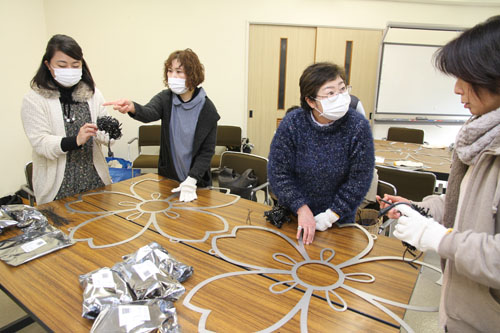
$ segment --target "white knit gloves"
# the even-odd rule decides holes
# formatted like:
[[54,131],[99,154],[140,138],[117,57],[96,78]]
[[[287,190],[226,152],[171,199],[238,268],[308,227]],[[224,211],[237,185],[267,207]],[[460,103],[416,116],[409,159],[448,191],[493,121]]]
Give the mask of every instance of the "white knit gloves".
[[[101,144],[108,145],[109,138],[109,134],[107,132],[100,130],[99,129],[96,133],[96,137],[97,141],[101,143]],[[113,145],[115,143],[115,139],[111,139],[111,143],[109,144]]]
[[318,214],[314,217],[316,222],[316,230],[320,231],[324,231],[331,227],[339,218],[339,216],[330,209],[327,209],[325,212]]
[[447,229],[443,226],[431,218],[426,218],[408,205],[399,205],[395,208],[400,211],[402,215],[399,219],[394,232],[394,236],[401,240],[406,242],[416,247],[418,250],[423,251],[432,250],[437,252],[438,247],[441,240],[451,229]]
[[198,198],[196,193],[197,185],[196,187],[197,180],[189,176],[179,185],[180,186],[170,191],[174,193],[180,191],[180,196],[179,200],[182,202],[190,202]]

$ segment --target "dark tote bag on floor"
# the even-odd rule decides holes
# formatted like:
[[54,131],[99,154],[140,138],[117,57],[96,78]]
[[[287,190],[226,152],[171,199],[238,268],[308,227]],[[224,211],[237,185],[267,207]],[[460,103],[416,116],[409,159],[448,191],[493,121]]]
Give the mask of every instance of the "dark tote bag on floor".
[[246,169],[240,176],[237,172],[230,168],[224,167],[219,174],[218,179],[220,188],[229,188],[231,193],[241,196],[243,198],[250,200],[251,196],[251,192],[258,184],[258,179],[255,174],[253,169]]

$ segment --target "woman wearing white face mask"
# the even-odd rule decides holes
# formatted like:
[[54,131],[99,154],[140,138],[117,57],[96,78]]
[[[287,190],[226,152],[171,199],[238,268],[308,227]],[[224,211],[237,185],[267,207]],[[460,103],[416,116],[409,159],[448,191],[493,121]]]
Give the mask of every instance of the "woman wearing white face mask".
[[164,83],[170,88],[162,91],[152,98],[150,102],[144,106],[132,101],[123,99],[107,103],[103,105],[113,105],[113,108],[142,122],[162,121],[162,131],[158,172],[161,175],[181,182],[180,186],[172,191],[180,193],[180,201],[188,202],[197,199],[196,191],[197,187],[206,187],[212,184],[210,168],[210,162],[215,150],[217,122],[220,118],[214,105],[208,97],[202,87],[198,87],[204,80],[204,68],[197,56],[191,49],[174,51],[164,63]]
[[297,239],[302,235],[305,244],[311,244],[316,230],[324,231],[336,223],[354,222],[355,212],[369,189],[374,169],[374,147],[370,126],[364,116],[349,107],[350,102],[349,89],[344,82],[344,74],[341,68],[331,63],[317,63],[306,68],[300,79],[301,107],[287,114],[281,122],[272,142],[269,158],[268,173],[271,187],[280,204],[290,209],[298,218]]
[[104,99],[96,87],[82,53],[81,48],[73,38],[63,35],[55,35],[50,39],[38,70],[31,82],[31,89],[23,98],[21,114],[25,132],[33,148],[33,185],[37,203],[41,204],[100,187],[111,183],[109,172],[101,147],[101,142],[96,138],[97,130],[96,121],[98,117],[108,115],[102,104]]

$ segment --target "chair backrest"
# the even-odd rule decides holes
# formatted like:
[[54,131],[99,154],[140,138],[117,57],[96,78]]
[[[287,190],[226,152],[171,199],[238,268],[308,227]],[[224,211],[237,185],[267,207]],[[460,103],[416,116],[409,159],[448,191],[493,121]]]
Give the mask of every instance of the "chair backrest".
[[139,150],[141,146],[158,146],[160,145],[161,137],[161,125],[140,125],[138,131],[138,140]]
[[433,173],[420,171],[405,170],[396,168],[381,166],[376,166],[378,172],[379,180],[389,183],[395,186],[397,190],[397,195],[416,201],[421,201],[425,196],[433,194],[435,190],[436,177]]
[[222,125],[217,125],[217,133],[216,146],[237,147],[241,146],[242,135],[242,131],[240,127],[236,126]]
[[424,142],[424,130],[420,129],[407,128],[401,127],[390,127],[388,130],[387,140],[392,141],[423,144]]
[[29,188],[29,189],[33,190],[33,183],[32,179],[33,171],[33,165],[32,160],[25,165],[25,175],[27,184]]
[[387,181],[378,180],[377,189],[377,196],[378,194],[381,198],[382,197],[386,194],[391,195],[397,195],[397,190],[395,186],[390,183],[386,182]]
[[247,169],[253,169],[255,173],[258,178],[258,185],[260,185],[267,182],[267,169],[268,159],[264,157],[252,154],[240,152],[226,151],[222,153],[221,157],[220,168],[226,167],[230,168],[234,170],[239,174],[243,173]]

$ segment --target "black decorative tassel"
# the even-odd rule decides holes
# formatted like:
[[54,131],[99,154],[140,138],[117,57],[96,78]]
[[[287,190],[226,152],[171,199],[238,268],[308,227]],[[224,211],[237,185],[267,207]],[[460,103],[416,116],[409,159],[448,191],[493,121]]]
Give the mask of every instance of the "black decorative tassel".
[[108,133],[109,137],[108,146],[108,157],[113,157],[114,155],[111,150],[110,145],[111,139],[117,140],[117,139],[121,138],[122,134],[121,129],[121,123],[117,119],[110,116],[105,116],[97,118],[97,123],[98,129]]

